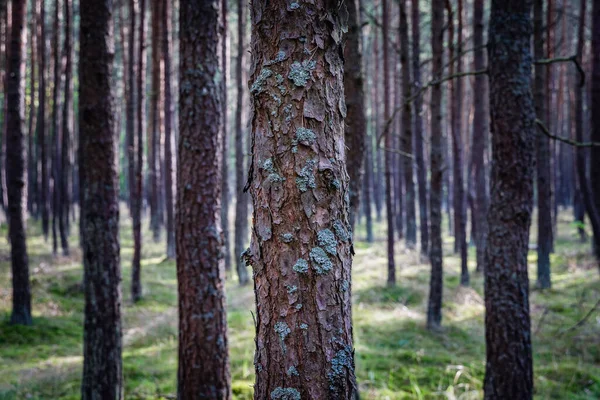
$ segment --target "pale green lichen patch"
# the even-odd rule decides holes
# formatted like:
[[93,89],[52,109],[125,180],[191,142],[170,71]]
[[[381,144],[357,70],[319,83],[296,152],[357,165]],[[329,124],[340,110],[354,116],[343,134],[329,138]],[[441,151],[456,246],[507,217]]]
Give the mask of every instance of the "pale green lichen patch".
[[290,366],[287,371],[287,375],[290,376],[299,376],[299,374],[295,366]]
[[278,387],[271,392],[271,400],[301,400],[300,392],[294,388],[286,388]]
[[264,91],[264,86],[268,78],[272,76],[273,72],[269,69],[267,68],[263,68],[260,72],[254,83],[251,85],[250,92],[252,94],[258,94]]
[[298,9],[300,6],[300,4],[298,2],[294,1],[290,3],[289,8],[289,9],[293,11],[294,10]]
[[307,261],[301,258],[299,258],[293,267],[294,268],[292,269],[298,273],[304,273],[308,272],[309,266]]
[[350,286],[349,282],[347,280],[343,280],[341,286],[343,292],[345,292],[349,290]]
[[302,323],[301,325],[300,323],[300,329],[305,330],[309,329],[308,328],[308,325],[306,323]]
[[331,368],[328,373],[328,377],[330,381],[330,383],[335,384],[335,382],[345,378],[346,373],[343,369],[353,370],[353,364],[352,355],[348,350],[343,349],[343,350],[338,351],[334,357],[331,361]]
[[331,261],[323,248],[319,247],[313,247],[310,252],[310,258],[313,264],[314,269],[318,275],[323,275],[327,273],[332,269],[333,265]]
[[331,185],[334,189],[339,190],[340,190],[341,186],[341,184],[339,180],[337,179],[333,179],[331,183]]
[[315,142],[316,138],[316,134],[310,129],[302,127],[298,127],[296,131],[296,135],[295,140],[299,143],[307,145],[311,145]]
[[273,161],[270,157],[264,161],[262,165],[262,169],[266,171],[268,173],[267,180],[272,183],[280,183],[284,181],[286,179],[277,173],[274,166]]
[[291,65],[289,75],[288,73],[288,78],[293,81],[294,85],[300,87],[306,86],[307,82],[311,78],[312,72],[316,67],[316,63],[313,59],[309,61],[304,61],[301,63],[297,61]]
[[287,290],[289,294],[292,294],[298,290],[298,287],[295,285],[286,285]]
[[286,53],[283,51],[279,51],[274,59],[272,60],[267,61],[264,65],[268,66],[271,65],[284,61],[287,57]]
[[296,179],[296,183],[298,187],[301,192],[306,192],[310,188],[316,188],[316,183],[314,173],[314,168],[317,162],[316,160],[308,160]]
[[284,243],[290,243],[293,239],[293,234],[291,233],[285,233],[281,235],[281,238]]
[[317,237],[318,242],[320,247],[330,254],[335,255],[337,254],[337,241],[333,232],[329,229],[325,229],[318,232]]
[[281,321],[276,323],[274,329],[275,331],[278,335],[281,341],[281,345],[284,353],[286,352],[285,338],[292,332],[287,324],[287,323]]
[[302,304],[300,303],[299,303],[294,307],[298,310],[300,310],[302,308]]
[[342,241],[347,242],[351,237],[350,233],[347,231],[343,223],[339,220],[335,220],[333,224],[333,227],[336,234],[338,238]]

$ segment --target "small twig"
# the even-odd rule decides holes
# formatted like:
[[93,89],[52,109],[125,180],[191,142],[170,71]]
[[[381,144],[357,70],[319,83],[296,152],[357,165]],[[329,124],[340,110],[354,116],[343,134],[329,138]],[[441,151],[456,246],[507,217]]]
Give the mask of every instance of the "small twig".
[[568,57],[560,57],[548,59],[542,59],[534,61],[534,65],[547,65],[555,63],[564,62],[570,62],[574,63],[580,75],[580,82],[579,87],[583,87],[585,83],[585,73],[583,69],[577,59],[577,55],[573,55]]
[[471,71],[467,71],[454,74],[450,75],[437,79],[432,80],[425,85],[420,88],[416,93],[407,99],[400,105],[394,109],[391,117],[385,122],[383,131],[377,138],[377,146],[381,141],[381,139],[387,135],[392,123],[396,116],[399,111],[407,104],[412,103],[416,99],[423,95],[430,87],[435,86],[450,80],[467,76],[483,75],[488,73],[488,69],[481,69],[483,70]]
[[577,147],[600,147],[600,142],[579,142],[566,138],[558,136],[551,134],[548,129],[541,120],[535,118],[535,122],[543,133],[548,137],[555,140]]
[[379,146],[379,148],[385,151],[401,155],[408,158],[413,159],[415,159],[414,158],[413,154],[409,153],[399,150],[390,148],[386,148],[381,146]]
[[574,330],[584,325],[600,304],[600,299],[599,299],[592,308],[588,311],[584,317],[573,326],[562,332],[561,331],[561,335]]

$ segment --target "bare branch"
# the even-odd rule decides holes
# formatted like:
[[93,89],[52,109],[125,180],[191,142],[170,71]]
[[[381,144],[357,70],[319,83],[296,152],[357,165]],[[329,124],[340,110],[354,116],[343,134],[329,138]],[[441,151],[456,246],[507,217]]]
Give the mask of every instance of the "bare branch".
[[534,61],[534,65],[547,65],[555,63],[564,62],[570,62],[574,63],[580,75],[580,82],[579,87],[583,87],[585,83],[585,73],[577,58],[576,54],[568,57],[560,57],[548,59],[542,59]]
[[537,119],[536,118],[535,122],[544,134],[551,139],[559,141],[570,145],[576,147],[600,147],[600,142],[579,142],[566,138],[558,136],[551,134],[548,129],[541,120]]
[[382,138],[386,136],[391,126],[391,125],[397,114],[405,105],[411,103],[425,93],[430,87],[438,85],[442,83],[450,80],[467,76],[483,75],[488,73],[487,68],[482,70],[472,71],[467,71],[450,75],[437,79],[432,80],[425,85],[420,88],[416,93],[404,101],[402,104],[395,108],[390,118],[385,122],[383,132],[376,138],[378,146]]

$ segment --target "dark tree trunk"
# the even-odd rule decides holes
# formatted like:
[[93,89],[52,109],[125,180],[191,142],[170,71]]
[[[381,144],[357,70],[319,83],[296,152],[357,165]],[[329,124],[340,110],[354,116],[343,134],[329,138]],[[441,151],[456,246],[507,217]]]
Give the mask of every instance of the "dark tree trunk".
[[[549,138],[538,128],[536,137],[537,185],[538,227],[537,238],[537,286],[542,289],[551,288],[550,263],[550,253],[552,245],[552,185]],[[534,91],[536,114],[538,119],[543,120],[547,114],[546,105],[546,96],[551,94],[546,92],[546,65],[535,65]],[[534,59],[544,59],[544,23],[543,0],[534,0],[533,12],[534,18]]]
[[60,99],[62,72],[62,58],[60,44],[60,28],[62,16],[60,4],[60,0],[55,0],[53,32],[53,44],[52,44],[54,59],[53,71],[54,75],[53,82],[52,113],[52,154],[51,167],[52,183],[51,187],[52,201],[52,240],[53,254],[57,254],[58,248],[58,235],[62,236],[62,232],[57,232],[60,230],[59,221],[62,215],[61,208],[62,201],[61,196],[61,164],[60,145],[61,141],[60,108]]
[[117,136],[114,127],[114,111],[111,87],[114,44],[112,34],[112,1],[80,0],[79,121],[81,154],[80,171],[85,171],[82,190],[82,214],[84,233],[83,247],[85,306],[84,331],[84,359],[82,389],[82,400],[121,399],[123,395],[122,363],[121,354],[122,347],[119,226],[118,179],[116,145]]
[[24,93],[26,28],[26,0],[12,0],[11,16],[11,26],[7,61],[6,78],[6,154],[5,167],[7,183],[9,237],[11,248],[11,259],[13,292],[11,324],[31,325],[31,297],[26,239],[25,209],[26,203],[26,183],[27,179],[24,114],[25,110]]
[[30,40],[28,47],[31,55],[29,71],[30,85],[30,102],[28,123],[27,150],[27,210],[31,215],[36,216],[37,196],[37,188],[36,181],[37,177],[36,164],[35,139],[36,113],[35,99],[36,77],[36,51],[37,35],[36,22],[37,6],[34,0],[32,6],[31,17],[29,21],[29,36]]
[[[423,101],[422,96],[418,95],[414,101],[414,140],[415,144],[414,148],[415,160],[417,171],[418,195],[419,206],[420,228],[421,254],[425,256],[429,255],[429,228],[427,200],[427,173],[424,156],[423,130],[422,115],[423,109],[422,105]],[[420,21],[419,0],[412,0],[412,65],[414,89],[418,91],[422,85],[421,78],[420,53]]]
[[373,182],[373,188],[377,222],[381,222],[382,218],[383,199],[382,198],[382,189],[383,183],[381,177],[383,177],[382,170],[381,153],[377,139],[381,133],[380,118],[380,87],[379,82],[380,70],[379,47],[379,30],[377,29],[374,33],[373,53],[374,65],[373,94],[373,114],[374,131],[375,133],[374,138],[377,145],[372,156],[375,157],[375,162],[376,170],[374,174],[376,177]]
[[[3,98],[2,111],[1,115],[3,119],[0,126],[1,131],[0,136],[1,141],[0,146],[0,165],[4,166],[0,172],[0,205],[3,211],[6,213],[7,219],[9,219],[7,207],[7,180],[6,171],[4,167],[6,164],[6,149],[8,129],[7,128],[8,101],[8,96],[4,93]],[[3,72],[6,71],[9,63],[11,41],[10,41],[12,17],[11,11],[12,3],[7,1],[2,7],[2,12],[6,18],[3,18],[4,32],[0,33],[5,44],[4,59],[5,63],[2,68]],[[7,74],[4,72],[2,84],[4,85],[4,89],[6,90],[7,80]]]
[[49,182],[48,159],[48,144],[46,138],[46,75],[47,71],[46,58],[46,46],[45,5],[45,1],[40,0],[39,5],[40,9],[38,22],[40,31],[40,37],[38,55],[39,53],[39,66],[38,70],[39,78],[38,94],[39,100],[37,123],[37,133],[40,158],[41,189],[40,192],[40,204],[42,220],[42,230],[46,241],[48,239],[49,231]]
[[[229,226],[230,191],[229,186],[229,138],[227,112],[227,21],[228,7],[227,0],[221,0],[221,11],[220,15],[222,32],[220,46],[220,54],[222,74],[223,78],[221,81],[222,86],[221,95],[223,96],[221,105],[222,109],[221,113],[223,134],[221,136],[222,143],[221,174],[222,172],[221,183],[221,228],[224,240],[224,249],[225,267],[227,271],[230,271],[232,266],[231,255],[231,248]],[[236,253],[236,267],[239,263],[238,258],[240,257],[240,253]]]
[[68,241],[69,221],[71,197],[71,185],[72,163],[71,159],[72,137],[73,126],[72,119],[72,94],[73,90],[72,75],[72,17],[71,0],[64,0],[64,28],[65,40],[64,42],[65,64],[64,100],[62,114],[61,170],[60,187],[59,186],[61,203],[59,203],[60,211],[59,228],[61,239],[61,244],[64,255],[69,255],[69,245]]
[[[394,139],[390,128],[387,133],[385,139],[385,181],[386,189],[385,193],[386,201],[387,231],[387,243],[388,271],[387,282],[388,286],[394,286],[396,282],[394,251],[394,243],[395,239],[394,234],[394,197],[392,181],[393,175],[393,155],[390,151],[393,147]],[[383,81],[384,89],[384,121],[387,122],[391,115],[390,110],[390,86],[392,82],[389,75],[389,10],[387,4],[387,0],[383,0],[382,4],[383,36],[383,40],[382,44],[383,50],[383,65],[384,77]]]
[[144,149],[143,140],[145,128],[145,88],[146,74],[145,72],[146,64],[145,60],[146,56],[145,46],[146,38],[145,20],[146,10],[146,0],[140,0],[139,5],[139,23],[137,69],[137,83],[136,87],[137,93],[136,100],[137,112],[136,131],[135,178],[135,200],[132,209],[134,248],[132,264],[132,272],[131,289],[132,301],[136,302],[141,299],[142,294],[141,271],[141,249],[142,241],[141,230],[143,198],[143,155]]
[[255,399],[355,399],[358,394],[354,371],[351,313],[351,262],[352,242],[348,218],[349,196],[345,157],[344,118],[347,112],[344,100],[342,42],[344,3],[318,0],[313,3],[294,3],[262,0],[252,2],[252,37],[253,59],[251,73],[253,152],[248,186],[254,201],[254,224],[251,244],[245,258],[253,267],[257,307],[256,370]]
[[[463,167],[464,163],[462,120],[463,82],[461,77],[454,81],[454,87],[452,103],[452,125],[451,129],[452,133],[453,159],[453,202],[455,226],[455,241],[461,260],[461,273],[460,284],[468,287],[470,279],[467,261],[468,255],[467,251],[466,228],[467,221],[466,206],[466,200],[464,180],[464,171]],[[463,29],[463,0],[458,0],[457,15],[458,22],[457,27],[456,62],[456,73],[463,73],[462,53]]]
[[166,223],[167,249],[167,258],[176,258],[174,216],[173,179],[173,146],[172,123],[173,119],[172,108],[173,105],[171,81],[172,77],[171,72],[171,56],[172,56],[170,35],[171,29],[171,1],[167,0],[162,0],[162,53],[164,65],[164,129],[165,133],[164,164],[165,201]]
[[154,242],[160,241],[160,234],[161,222],[159,177],[161,130],[159,105],[161,96],[161,34],[160,30],[161,22],[161,6],[162,0],[151,0],[151,10],[152,18],[151,22],[152,68],[152,75],[150,101],[150,126],[148,141],[148,167],[150,215],[150,223]]
[[400,27],[399,31],[400,41],[400,58],[402,70],[402,99],[403,103],[401,133],[401,149],[404,154],[399,156],[403,164],[404,186],[404,207],[406,215],[406,230],[405,241],[408,248],[413,249],[416,244],[416,220],[414,174],[413,165],[413,157],[407,156],[413,153],[412,110],[412,106],[411,102],[407,101],[411,96],[411,86],[408,25],[407,4],[408,0],[400,0]]
[[135,40],[136,20],[136,11],[135,0],[129,0],[128,15],[129,28],[127,42],[127,50],[126,79],[125,97],[126,107],[126,134],[127,156],[128,189],[130,214],[133,220],[134,205],[136,193],[136,184],[135,133],[136,87],[136,74],[135,70],[136,62],[136,44]]
[[360,47],[361,33],[359,23],[359,11],[355,0],[351,0],[347,3],[348,13],[348,30],[344,52],[344,56],[347,61],[344,70],[344,87],[347,111],[345,127],[346,156],[348,165],[353,166],[348,170],[349,178],[349,195],[350,201],[349,220],[352,231],[354,231],[355,219],[359,212],[360,196],[360,191],[362,187],[363,173],[363,162],[365,150],[366,125],[362,65],[362,55]]
[[246,16],[245,11],[246,3],[242,0],[238,0],[237,4],[238,12],[238,23],[237,27],[238,39],[238,48],[236,64],[236,81],[237,91],[235,121],[235,152],[236,196],[235,219],[235,228],[234,249],[236,270],[240,285],[246,285],[249,281],[247,267],[241,256],[247,246],[248,234],[248,194],[244,192],[245,179],[244,156],[245,152],[242,119],[244,88],[242,75],[243,71],[245,47],[245,26]]
[[[591,134],[590,139],[594,142],[600,142],[600,43],[600,0],[594,0],[592,12],[592,69],[591,108],[592,112],[591,123]],[[598,222],[600,211],[600,147],[595,146],[591,149],[589,162],[590,164],[591,188],[591,196],[594,200],[595,218]],[[594,243],[596,257],[600,265],[600,225],[598,229],[594,228]],[[591,207],[587,207],[591,218]]]
[[[473,91],[473,129],[472,158],[474,173],[474,189],[475,195],[473,220],[477,221],[477,226],[475,238],[476,244],[476,255],[477,263],[476,270],[479,272],[483,271],[485,250],[488,232],[487,219],[487,212],[489,205],[489,195],[485,162],[488,146],[488,109],[487,105],[488,89],[488,78],[484,75],[475,76]],[[474,0],[473,23],[473,32],[474,60],[473,64],[475,71],[485,69],[484,29],[484,0]]]
[[529,282],[527,272],[528,239],[533,205],[533,182],[535,158],[535,113],[532,95],[532,56],[530,47],[532,30],[530,0],[493,0],[490,21],[488,47],[492,144],[491,201],[488,216],[489,232],[485,255],[486,352],[487,356],[484,390],[486,399],[531,399],[533,395],[533,378],[529,300]]
[[366,149],[364,162],[365,164],[365,169],[363,185],[363,197],[362,206],[365,217],[366,233],[366,241],[369,243],[373,243],[374,239],[373,228],[372,205],[373,185],[372,183],[374,178],[373,169],[373,164],[372,133],[366,137]]
[[[430,191],[430,199],[431,247],[430,252],[431,270],[430,287],[427,317],[427,327],[431,330],[438,330],[441,326],[442,315],[441,311],[443,294],[443,260],[441,226],[442,222],[442,192],[444,156],[442,125],[442,111],[441,107],[442,93],[442,88],[440,84],[432,85],[430,106],[431,120],[431,143],[430,172],[431,176]],[[432,0],[431,7],[431,45],[433,54],[432,65],[432,78],[440,78],[443,72],[443,36],[444,14],[444,0]]]
[[179,300],[179,343],[178,398],[231,399],[231,394],[224,287],[225,273],[221,252],[223,243],[220,220],[222,136],[222,75],[219,69],[219,0],[180,0],[180,11],[180,136],[178,151],[177,207],[176,212],[177,268]]

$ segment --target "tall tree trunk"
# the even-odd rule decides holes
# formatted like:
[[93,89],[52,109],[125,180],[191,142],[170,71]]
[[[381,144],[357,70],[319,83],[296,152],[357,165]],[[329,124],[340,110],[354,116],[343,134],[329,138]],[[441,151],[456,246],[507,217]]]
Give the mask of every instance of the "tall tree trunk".
[[382,192],[383,180],[379,178],[382,177],[382,166],[381,153],[377,139],[381,133],[380,114],[380,88],[378,76],[380,76],[379,39],[379,30],[375,29],[374,36],[373,52],[372,56],[374,60],[374,71],[372,84],[373,88],[373,116],[375,131],[374,129],[375,135],[373,135],[372,142],[374,140],[377,145],[374,152],[376,171],[376,178],[373,182],[373,188],[377,222],[381,222],[382,218],[382,211],[383,205]]
[[[487,213],[489,205],[489,194],[487,180],[487,170],[485,164],[485,158],[488,147],[488,110],[487,106],[488,86],[488,76],[479,75],[475,77],[473,89],[473,127],[472,160],[474,172],[475,197],[474,202],[475,214],[471,217],[478,222],[475,236],[476,244],[476,256],[477,262],[476,271],[483,272],[485,250],[488,232],[487,219]],[[473,25],[474,67],[475,71],[485,69],[484,28],[484,0],[474,0]]]
[[[222,87],[221,93],[223,97],[221,105],[222,109],[221,115],[223,120],[222,125],[223,133],[221,137],[223,155],[221,159],[222,166],[221,169],[222,174],[221,183],[221,227],[224,239],[225,261],[225,267],[227,271],[231,270],[232,263],[231,258],[231,248],[229,228],[229,210],[230,206],[229,199],[230,195],[229,182],[229,137],[227,113],[227,70],[227,21],[228,9],[227,0],[221,0],[221,27],[222,31],[220,47],[220,53],[223,77],[221,81]],[[240,253],[236,253],[236,267],[241,262],[237,260],[240,256]]]
[[[451,129],[452,133],[453,157],[453,203],[455,223],[455,241],[461,260],[461,273],[460,284],[468,287],[470,279],[467,261],[468,255],[467,251],[466,228],[467,221],[466,208],[466,200],[464,180],[464,163],[462,121],[463,82],[460,77],[453,82],[454,86],[452,105],[452,125]],[[456,73],[462,73],[463,69],[462,55],[463,27],[463,0],[458,0],[457,15],[458,22],[457,27],[456,62]]]
[[178,149],[177,209],[176,215],[177,265],[179,300],[179,343],[178,398],[231,399],[229,360],[227,346],[227,326],[224,289],[225,273],[221,254],[223,242],[220,223],[222,135],[222,73],[219,69],[219,0],[181,0],[180,5],[180,120],[180,137]]
[[403,163],[403,167],[405,195],[404,201],[406,217],[406,237],[405,235],[406,246],[411,249],[415,247],[416,243],[416,221],[414,175],[413,165],[414,159],[406,155],[413,153],[412,111],[412,105],[408,100],[411,96],[411,85],[408,24],[407,7],[408,0],[400,0],[400,28],[399,32],[400,40],[400,58],[402,70],[402,99],[403,103],[401,133],[401,149],[405,154],[400,156]]
[[[442,125],[442,111],[441,107],[442,93],[442,88],[441,84],[434,84],[431,90],[430,110],[431,116],[431,143],[430,172],[431,176],[430,189],[430,200],[431,246],[430,250],[431,272],[427,319],[427,327],[431,330],[438,330],[441,325],[442,314],[441,310],[443,294],[443,259],[441,230],[442,218],[442,190],[444,157]],[[443,75],[443,48],[444,0],[431,0],[431,44],[433,56],[432,63],[432,76],[435,80]]]
[[[550,263],[550,254],[552,243],[552,183],[549,139],[539,128],[536,136],[537,180],[538,229],[537,236],[537,286],[542,289],[551,288]],[[546,65],[535,65],[534,91],[535,95],[535,105],[537,118],[543,121],[547,115],[546,104],[546,96],[551,95],[546,90]],[[544,23],[543,0],[534,0],[533,10],[534,14],[534,59],[544,59]]]
[[40,160],[41,187],[40,196],[40,204],[42,219],[42,230],[46,241],[48,239],[49,231],[49,193],[48,146],[46,135],[46,75],[47,71],[46,58],[46,50],[47,44],[45,20],[45,0],[39,0],[39,19],[38,23],[40,31],[39,50],[38,52],[40,61],[38,70],[39,78],[38,94],[39,100],[37,123],[37,131]]
[[108,399],[120,400],[123,396],[122,361],[121,356],[122,347],[119,226],[118,181],[116,145],[117,136],[114,127],[114,104],[111,90],[113,54],[112,1],[80,0],[79,110],[80,144],[81,148],[80,171],[85,171],[82,190],[82,214],[84,233],[83,247],[85,306],[84,329],[84,360],[82,386],[82,400]]
[[136,102],[137,109],[136,114],[137,119],[136,124],[136,150],[135,159],[136,169],[135,173],[136,177],[135,182],[136,189],[135,194],[135,201],[133,205],[133,226],[134,248],[132,264],[132,274],[131,287],[132,301],[136,302],[141,298],[142,294],[141,271],[141,251],[142,239],[141,232],[143,197],[143,157],[144,149],[143,140],[145,128],[145,88],[146,74],[145,72],[146,64],[145,60],[146,54],[145,48],[146,44],[145,13],[146,15],[146,0],[139,0],[139,21],[137,69],[137,83],[136,87],[137,91]]
[[160,240],[160,190],[159,186],[160,144],[161,131],[159,106],[161,95],[161,36],[160,30],[161,20],[161,6],[162,0],[151,0],[151,8],[152,18],[151,22],[152,30],[151,36],[152,54],[152,75],[150,101],[150,122],[151,126],[149,131],[148,144],[149,153],[148,160],[149,189],[151,229],[155,243]]
[[31,54],[29,72],[30,70],[30,102],[28,123],[27,150],[27,188],[28,193],[27,200],[27,210],[31,215],[36,216],[37,198],[37,187],[36,182],[37,176],[35,142],[35,137],[36,115],[37,113],[35,101],[36,97],[36,77],[37,29],[36,24],[37,6],[35,0],[32,3],[31,16],[29,22],[29,32],[30,42],[28,47]]
[[348,170],[349,176],[349,195],[350,201],[349,220],[352,231],[354,231],[355,220],[359,212],[360,196],[360,191],[362,187],[363,173],[363,162],[365,150],[366,123],[365,114],[362,62],[362,53],[360,47],[361,35],[359,23],[359,11],[355,0],[351,0],[347,3],[348,15],[348,30],[344,52],[345,60],[350,61],[345,64],[344,73],[344,87],[347,111],[347,117],[345,127],[346,156],[348,165],[353,166]]
[[72,73],[72,17],[71,0],[64,0],[64,27],[65,41],[64,41],[65,65],[64,100],[62,114],[62,127],[61,160],[60,196],[61,202],[59,205],[61,211],[60,214],[59,227],[61,238],[61,244],[64,256],[69,254],[69,248],[68,237],[71,196],[71,185],[72,163],[71,156],[73,124],[72,119],[72,94],[73,90]]
[[[348,178],[345,159],[344,120],[346,109],[344,100],[342,42],[344,3],[319,0],[313,3],[260,0],[252,3],[253,34],[252,39],[253,56],[251,77],[253,152],[248,186],[254,201],[254,225],[251,244],[245,258],[253,266],[257,311],[256,368],[255,399],[288,399],[315,398],[356,399],[358,394],[354,371],[351,313],[351,263],[352,241],[348,219]],[[306,38],[300,42],[285,37]]]
[[[128,189],[129,198],[128,198],[131,217],[133,218],[133,211],[136,193],[136,184],[135,135],[136,85],[136,77],[135,73],[136,61],[136,44],[135,40],[136,20],[136,0],[128,0],[128,19],[129,25],[127,43],[127,56],[126,71],[125,75],[126,79],[125,99],[126,105],[126,135],[127,157]],[[125,19],[121,20],[124,24]]]
[[[6,148],[8,137],[7,119],[6,116],[8,113],[8,98],[7,94],[3,94],[2,115],[3,119],[0,128],[1,129],[0,136],[1,140],[0,147],[0,165],[4,166],[0,172],[0,206],[6,214],[8,220],[7,199],[7,180],[6,171],[4,167],[6,164]],[[2,12],[5,17],[4,24],[4,32],[1,33],[5,44],[4,54],[5,60],[5,64],[1,70],[6,71],[8,68],[10,53],[11,41],[10,37],[11,33],[12,13],[11,14],[12,3],[7,1],[2,7]],[[7,81],[8,78],[5,72],[2,83],[5,89],[8,84]]]
[[235,256],[236,270],[240,285],[246,285],[249,281],[247,267],[241,256],[247,246],[248,230],[248,195],[244,191],[245,179],[244,156],[245,152],[242,119],[244,88],[242,75],[243,71],[245,47],[244,36],[245,38],[245,26],[246,16],[245,11],[246,3],[242,0],[238,0],[237,4],[238,10],[238,23],[237,27],[238,39],[238,48],[236,64],[236,80],[237,92],[235,118],[235,160],[236,192],[235,225],[234,252]]
[[25,218],[27,170],[26,166],[25,127],[24,115],[25,111],[25,96],[24,89],[26,42],[27,33],[26,22],[26,0],[12,0],[11,16],[11,25],[6,74],[6,102],[7,106],[6,121],[6,166],[9,237],[11,248],[12,283],[13,287],[12,311],[10,320],[12,324],[30,325],[32,321],[31,314],[31,294],[30,290]]
[[533,378],[530,319],[529,310],[529,283],[527,271],[528,238],[533,204],[533,182],[535,158],[535,113],[532,95],[531,12],[532,0],[493,0],[490,21],[488,47],[492,144],[491,202],[488,217],[489,232],[485,255],[486,353],[487,357],[484,389],[485,399],[531,399],[533,395]]
[[[600,102],[600,0],[594,0],[592,12],[592,69],[591,108],[592,112],[591,123],[591,134],[590,139],[594,142],[600,142]],[[589,159],[590,166],[591,186],[591,192],[594,203],[595,215],[600,214],[600,147],[592,147]],[[600,226],[598,229],[594,229],[595,254],[600,266]],[[591,207],[587,207],[591,218]],[[596,221],[599,218],[595,217]]]
[[[423,101],[422,96],[418,95],[414,101],[414,148],[415,160],[417,171],[418,194],[420,225],[420,236],[421,254],[428,257],[429,251],[429,226],[427,200],[427,173],[424,156],[423,130],[422,115],[423,109],[422,105]],[[414,89],[416,91],[420,90],[422,84],[421,79],[420,52],[420,19],[419,0],[412,0],[412,66]]]
[[[393,138],[391,130],[388,130],[385,139],[385,145],[386,149],[384,153],[385,159],[385,180],[386,190],[385,194],[386,200],[387,231],[387,243],[388,271],[387,282],[388,286],[394,286],[396,282],[394,251],[394,243],[395,239],[394,234],[394,197],[392,181],[393,155],[390,151],[393,147]],[[390,110],[390,86],[392,82],[389,75],[389,17],[388,0],[383,0],[382,4],[383,36],[383,40],[382,45],[383,49],[384,93],[384,121],[387,122],[391,115]]]
[[168,0],[162,0],[162,53],[164,65],[164,129],[165,133],[164,162],[165,205],[166,213],[167,258],[175,258],[176,254],[175,238],[174,215],[173,180],[173,147],[172,122],[173,118],[172,109],[173,105],[171,81],[172,77],[171,70],[171,54],[172,56],[170,35],[171,29],[171,2]]
[[61,159],[60,152],[61,135],[60,116],[60,99],[62,72],[62,58],[60,42],[60,27],[62,18],[62,14],[60,4],[60,0],[55,0],[53,31],[53,44],[52,44],[54,60],[53,70],[54,76],[53,80],[52,109],[52,146],[51,175],[52,183],[51,187],[52,203],[52,240],[53,254],[57,254],[58,248],[58,234],[63,235],[57,230],[60,230],[59,223],[62,214],[60,204],[62,203],[60,187],[61,187],[61,167],[60,163]]

